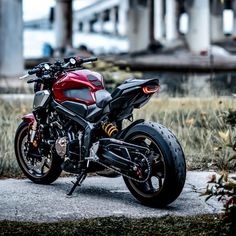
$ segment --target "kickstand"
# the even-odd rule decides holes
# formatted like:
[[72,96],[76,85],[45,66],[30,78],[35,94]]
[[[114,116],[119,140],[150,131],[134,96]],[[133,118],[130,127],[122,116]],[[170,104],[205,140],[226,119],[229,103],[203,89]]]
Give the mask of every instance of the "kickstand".
[[81,186],[82,182],[83,182],[87,175],[86,171],[84,170],[77,176],[76,181],[77,182],[71,182],[74,184],[71,189],[70,192],[66,195],[70,196],[72,195],[74,191],[77,186]]

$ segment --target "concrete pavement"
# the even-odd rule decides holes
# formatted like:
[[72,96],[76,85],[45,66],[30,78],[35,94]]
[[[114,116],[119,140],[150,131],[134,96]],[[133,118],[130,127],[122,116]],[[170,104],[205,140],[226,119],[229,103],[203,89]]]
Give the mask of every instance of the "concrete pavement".
[[200,197],[198,193],[204,191],[208,177],[213,172],[188,172],[185,186],[183,191],[177,200],[167,207],[163,209],[155,209],[141,205],[129,192],[124,183],[122,177],[112,179],[96,176],[87,178],[81,187],[76,189],[71,199],[66,194],[72,185],[71,183],[72,177],[60,178],[54,183],[48,186],[42,185],[37,185],[26,179],[21,180],[11,179],[0,180],[0,220],[32,221],[37,222],[50,222],[62,220],[78,220],[84,218],[89,218],[111,216],[124,216],[133,218],[150,217],[160,217],[166,215],[177,215],[182,216],[221,212],[222,206],[215,198],[206,203],[205,200],[206,197]]

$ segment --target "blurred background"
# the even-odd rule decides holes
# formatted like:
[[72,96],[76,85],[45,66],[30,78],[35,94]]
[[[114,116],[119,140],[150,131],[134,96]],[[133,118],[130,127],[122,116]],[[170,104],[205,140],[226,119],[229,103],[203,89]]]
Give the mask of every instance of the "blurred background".
[[[162,82],[162,94],[170,96],[200,96],[219,95],[230,96],[236,89],[235,79],[236,57],[236,0],[230,0],[43,0],[39,1],[33,0],[0,0],[0,92],[5,93],[11,92],[10,79],[6,83],[6,78],[14,78],[23,74],[25,69],[31,68],[38,63],[49,59],[75,55],[86,56],[95,55],[106,61],[112,62],[121,69],[128,69],[141,72],[143,77],[159,76]],[[14,86],[20,83],[16,82]]]
[[[208,94],[229,96],[236,88],[234,71],[236,67],[236,0],[230,0],[43,0],[39,1],[33,0],[0,0],[0,78],[15,77],[22,74],[24,70],[50,58],[58,58],[75,55],[85,56],[96,55],[103,60],[112,62],[121,69],[129,69],[142,72],[144,77],[159,76],[163,83],[162,93],[168,92],[168,96],[176,96],[197,95],[208,96]],[[2,89],[4,82],[1,81],[1,91],[8,92],[10,88]],[[198,89],[203,90],[200,95]]]

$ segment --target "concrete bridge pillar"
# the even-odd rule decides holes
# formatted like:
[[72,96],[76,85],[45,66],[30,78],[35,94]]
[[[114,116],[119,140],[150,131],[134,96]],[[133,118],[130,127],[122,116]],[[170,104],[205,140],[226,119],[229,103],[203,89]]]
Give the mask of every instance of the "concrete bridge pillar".
[[56,44],[56,48],[60,50],[60,49],[64,49],[66,47],[71,47],[72,45],[72,0],[56,0],[55,15],[55,24]]
[[234,16],[233,26],[233,30],[232,34],[235,38],[236,34],[236,1],[234,1],[236,0],[232,1],[232,8]]
[[129,50],[131,53],[139,51],[146,50],[148,47],[150,43],[150,31],[149,22],[150,10],[148,6],[148,0],[139,1],[137,0],[130,0],[129,3],[128,17],[127,28],[128,28],[127,33],[129,41]]
[[110,9],[110,19],[112,23],[113,29],[111,33],[115,35],[118,35],[118,16],[117,18],[118,14],[118,8],[116,7],[114,7]]
[[187,1],[187,11],[189,14],[189,30],[186,37],[189,48],[192,52],[197,53],[198,53],[203,50],[208,50],[210,47],[210,17],[209,0],[190,0],[192,1]]
[[166,3],[166,40],[171,41],[177,39],[178,35],[177,23],[178,19],[177,14],[177,4],[176,0],[167,0]]
[[104,27],[105,19],[104,21],[105,16],[105,12],[102,12],[98,14],[99,29],[99,33],[104,33]]
[[164,36],[165,29],[164,26],[164,13],[163,9],[164,5],[163,4],[163,0],[154,0],[154,38],[159,41],[163,40]]
[[118,32],[121,36],[125,36],[127,33],[127,23],[128,7],[128,0],[122,0],[119,5],[118,12]]
[[212,0],[211,5],[211,41],[220,41],[224,39],[225,38],[223,30],[223,16],[224,4],[220,1],[222,0]]
[[22,7],[22,0],[1,0],[0,3],[0,76],[8,77],[17,76],[22,74],[24,65],[23,56],[23,30]]
[[83,22],[83,32],[86,33],[90,33],[91,31],[91,27],[90,20],[89,19],[85,19]]

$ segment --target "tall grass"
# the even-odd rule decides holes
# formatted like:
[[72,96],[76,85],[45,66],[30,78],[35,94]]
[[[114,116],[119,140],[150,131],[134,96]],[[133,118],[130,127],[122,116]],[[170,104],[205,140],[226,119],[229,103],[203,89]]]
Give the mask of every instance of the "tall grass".
[[[226,158],[227,152],[224,156],[215,157],[214,149],[221,141],[218,132],[221,131],[225,132],[228,128],[223,120],[221,116],[222,112],[226,111],[230,109],[236,110],[236,100],[213,98],[206,99],[188,98],[174,98],[168,99],[158,98],[154,98],[145,106],[139,110],[135,110],[134,115],[135,119],[145,118],[143,119],[161,123],[173,131],[179,140],[184,150],[186,157],[188,169],[206,169],[213,168],[215,164],[224,165],[224,158]],[[0,100],[0,126],[1,130],[0,141],[0,176],[17,176],[21,173],[15,159],[14,148],[14,137],[16,129],[21,120],[22,115],[31,111],[31,102],[16,101],[8,102]]]
[[9,177],[10,176],[15,177],[20,175],[20,173],[21,173],[17,164],[14,152],[14,138],[15,132],[19,123],[20,123],[22,114],[27,114],[30,110],[30,103],[28,102],[24,103],[20,101],[14,100],[16,101],[7,102],[3,100],[0,100],[0,127],[1,131],[0,140],[0,176],[5,176]]
[[[142,109],[135,112],[135,119],[143,118],[146,120],[151,120],[160,123],[164,125],[173,131],[179,140],[185,152],[187,163],[187,167],[190,169],[205,169],[222,167],[228,162],[225,161],[227,153],[217,157],[214,152],[215,149],[222,141],[219,136],[219,131],[224,132],[229,129],[226,125],[223,119],[222,114],[230,109],[236,110],[236,100],[228,99],[211,98],[207,99],[191,98],[172,98],[170,99],[154,99]],[[231,128],[231,133],[236,135],[234,130]]]

